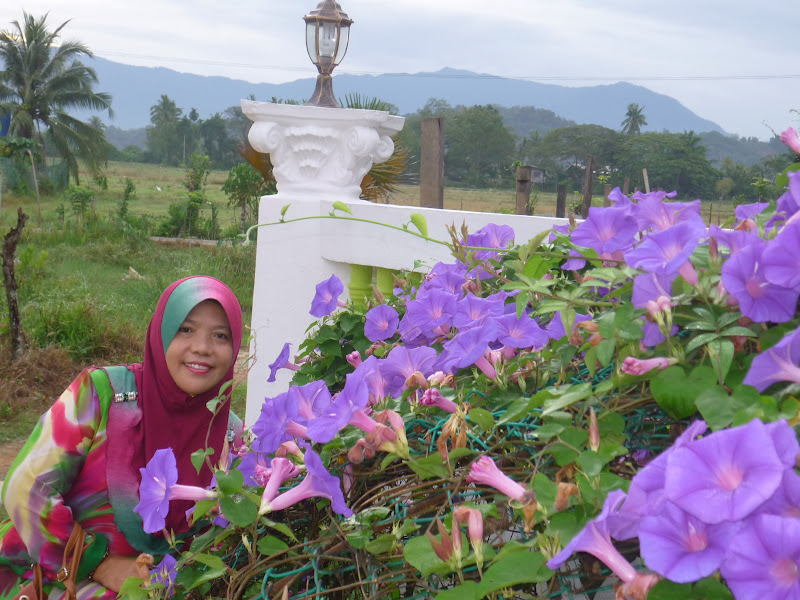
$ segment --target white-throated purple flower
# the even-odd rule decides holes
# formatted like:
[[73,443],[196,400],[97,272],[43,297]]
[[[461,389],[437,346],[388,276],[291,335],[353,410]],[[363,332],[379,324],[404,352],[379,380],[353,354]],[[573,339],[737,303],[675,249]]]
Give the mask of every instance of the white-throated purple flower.
[[735,207],[735,215],[737,220],[741,222],[748,220],[752,220],[769,206],[769,202],[767,202],[744,204]]
[[259,452],[254,451],[248,453],[242,460],[237,468],[243,475],[245,485],[257,487],[263,487],[266,483],[268,479],[270,471],[270,458]]
[[287,458],[273,458],[271,464],[271,471],[262,494],[260,514],[264,514],[268,509],[264,510],[277,495],[280,487],[285,481],[298,475],[302,470]]
[[676,449],[669,455],[665,475],[665,489],[667,498],[688,513],[708,524],[740,520],[748,516],[772,496],[780,484],[785,468],[776,451],[772,437],[761,421],[755,419],[747,425],[720,431]]
[[347,375],[344,388],[332,402],[315,418],[308,421],[307,430],[308,437],[315,442],[326,443],[332,440],[340,430],[344,428],[351,420],[355,412],[365,408],[369,400],[369,388],[365,378],[367,371],[366,361],[353,372]]
[[403,320],[406,321],[424,335],[432,339],[449,332],[457,306],[457,297],[449,292],[438,289],[432,289],[424,294],[417,294],[415,299],[406,304],[406,313]]
[[787,600],[800,597],[800,519],[768,515],[759,515],[748,521],[731,543],[727,556],[721,567],[721,573],[735,598],[740,599],[777,600]]
[[177,484],[178,474],[176,459],[171,448],[157,450],[144,468],[140,468],[141,478],[139,489],[140,502],[132,509],[142,517],[144,531],[148,533],[154,533],[162,530],[165,526],[165,520],[168,513],[170,500],[181,500],[198,501],[216,498],[218,493],[200,487]]
[[342,282],[336,275],[332,275],[330,278],[316,285],[316,293],[311,305],[310,314],[315,317],[319,318],[330,315],[337,307],[343,307],[347,305],[338,299],[344,289]]
[[740,529],[739,522],[725,522],[715,525],[709,525],[690,515],[668,501],[660,511],[644,518],[640,524],[638,534],[642,557],[647,566],[669,580],[679,583],[687,583],[697,581],[714,573],[721,565],[733,538]]
[[499,317],[504,314],[504,301],[500,298],[482,298],[469,292],[463,299],[459,300],[456,306],[456,312],[453,318],[453,325],[461,331],[482,325],[488,318]]
[[521,485],[513,480],[500,470],[491,458],[487,456],[483,456],[471,464],[469,475],[466,482],[477,483],[491,487],[499,491],[512,499],[522,502],[527,490]]
[[305,436],[305,431],[297,429],[297,424],[294,420],[298,415],[298,407],[296,403],[288,401],[288,391],[273,398],[266,398],[262,406],[261,412],[256,422],[252,427],[252,431],[256,438],[252,445],[253,449],[264,454],[272,454],[284,442],[293,439],[296,435]]
[[[476,231],[474,234],[468,234],[466,241],[466,245],[474,247],[495,248],[502,249],[506,248],[514,242],[515,233],[512,227],[507,225],[498,225],[490,223]],[[475,257],[478,260],[486,260],[494,258],[498,255],[498,252],[487,250],[481,250],[476,252]]]
[[265,506],[263,502],[259,512],[263,514],[272,511],[282,510],[310,497],[323,497],[331,501],[331,508],[338,514],[348,517],[353,514],[352,510],[346,506],[339,479],[328,472],[325,468],[319,456],[308,447],[305,452],[305,462],[307,474],[300,484],[277,496]]
[[754,358],[743,383],[750,385],[761,391],[776,383],[785,381],[800,383],[800,328],[783,337],[777,344],[766,350]]
[[675,274],[687,262],[706,230],[705,226],[702,220],[693,219],[673,226],[667,229],[648,234],[636,248],[625,252],[625,261],[629,266],[653,273]]
[[364,329],[365,337],[373,342],[382,341],[392,337],[398,329],[399,320],[399,316],[396,310],[392,307],[385,304],[381,304],[369,310],[365,317],[365,327]]
[[279,354],[275,361],[269,365],[270,374],[267,380],[269,382],[274,382],[276,379],[276,375],[278,370],[285,368],[295,371],[299,370],[299,366],[289,360],[291,343],[286,343]]

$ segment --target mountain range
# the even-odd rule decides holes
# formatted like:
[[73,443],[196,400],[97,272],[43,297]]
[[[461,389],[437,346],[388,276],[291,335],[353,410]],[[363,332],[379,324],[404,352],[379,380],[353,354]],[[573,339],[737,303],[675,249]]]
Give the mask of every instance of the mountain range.
[[[397,106],[401,114],[414,113],[431,98],[443,99],[452,105],[494,104],[507,107],[530,106],[551,110],[559,116],[577,123],[594,123],[618,130],[630,103],[637,103],[642,107],[648,123],[642,131],[685,131],[726,133],[716,123],[700,117],[671,97],[628,83],[580,87],[569,87],[501,77],[447,68],[433,73],[365,75],[334,75],[334,91],[339,98],[352,93],[379,98]],[[140,128],[150,124],[150,109],[165,93],[186,113],[195,107],[203,119],[238,103],[253,94],[257,100],[267,101],[273,98],[302,100],[308,98],[314,89],[314,77],[281,84],[255,83],[221,77],[211,77],[182,73],[167,68],[132,66],[96,57],[86,62],[96,70],[99,82],[95,89],[112,94],[114,117],[110,124],[122,129]]]

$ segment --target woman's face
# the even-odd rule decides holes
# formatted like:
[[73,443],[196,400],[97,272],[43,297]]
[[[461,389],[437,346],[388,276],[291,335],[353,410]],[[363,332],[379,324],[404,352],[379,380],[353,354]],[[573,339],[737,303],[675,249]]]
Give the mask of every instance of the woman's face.
[[233,361],[232,337],[228,319],[221,305],[212,300],[206,300],[195,306],[180,326],[166,351],[166,363],[171,376],[180,389],[191,395],[199,395],[215,387],[226,374]]

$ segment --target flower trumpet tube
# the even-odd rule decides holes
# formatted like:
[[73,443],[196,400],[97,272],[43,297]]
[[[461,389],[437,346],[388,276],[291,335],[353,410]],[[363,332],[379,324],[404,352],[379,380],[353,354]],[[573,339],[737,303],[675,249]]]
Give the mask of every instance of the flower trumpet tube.
[[279,370],[284,368],[296,371],[300,369],[300,366],[294,363],[289,360],[291,343],[286,343],[279,354],[275,361],[269,365],[270,374],[267,381],[272,382],[276,381],[276,375]]
[[141,482],[139,489],[140,501],[133,510],[142,517],[144,530],[148,533],[154,533],[163,529],[166,524],[165,520],[168,513],[170,500],[187,500],[196,502],[204,500],[218,498],[218,492],[200,487],[177,484],[178,474],[176,461],[172,448],[158,449],[144,468],[140,468]]
[[280,486],[287,480],[299,474],[301,469],[286,458],[274,458],[271,462],[271,472],[262,495],[261,504],[261,508],[268,506],[271,501],[277,496]]
[[312,449],[307,449],[305,453],[305,459],[307,474],[300,484],[277,496],[271,502],[263,503],[259,510],[260,515],[273,511],[282,510],[310,497],[322,497],[330,500],[333,511],[346,517],[352,516],[353,512],[345,503],[339,479],[328,472],[325,468],[319,456]]
[[630,356],[625,358],[621,366],[621,372],[632,375],[641,375],[655,369],[662,370],[677,363],[677,359],[670,357],[657,357],[649,359],[638,359]]
[[781,133],[780,140],[786,145],[794,152],[800,156],[800,139],[797,132],[793,127],[789,127]]
[[450,400],[445,398],[435,387],[427,390],[423,393],[420,403],[425,406],[434,406],[452,414],[457,413],[459,408],[457,404]]
[[524,487],[503,473],[496,465],[492,459],[487,456],[483,456],[471,465],[470,473],[467,478],[467,482],[478,483],[492,487],[509,497],[518,501],[522,502],[526,491]]

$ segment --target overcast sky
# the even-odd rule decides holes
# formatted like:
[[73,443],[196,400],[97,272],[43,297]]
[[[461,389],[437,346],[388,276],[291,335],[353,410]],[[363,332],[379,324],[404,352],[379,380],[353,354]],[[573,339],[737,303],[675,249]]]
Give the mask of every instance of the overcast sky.
[[[359,74],[436,71],[446,67],[569,86],[605,84],[625,80],[673,97],[698,115],[717,123],[730,133],[766,139],[790,125],[800,126],[800,116],[789,109],[800,109],[800,0],[354,0],[340,2],[354,22],[348,54],[336,72]],[[36,16],[49,11],[52,25],[71,19],[63,37],[80,39],[102,58],[129,64],[164,67],[203,75],[219,75],[256,82],[279,83],[315,75],[305,50],[303,16],[316,6],[315,0],[64,0],[2,0],[0,28],[7,29],[13,20],[21,20],[23,9]]]

